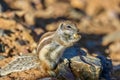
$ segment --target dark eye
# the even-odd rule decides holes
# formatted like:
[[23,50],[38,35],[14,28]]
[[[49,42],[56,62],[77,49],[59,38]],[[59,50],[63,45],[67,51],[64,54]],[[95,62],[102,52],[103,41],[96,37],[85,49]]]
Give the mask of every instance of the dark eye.
[[71,26],[67,26],[67,28],[71,28]]

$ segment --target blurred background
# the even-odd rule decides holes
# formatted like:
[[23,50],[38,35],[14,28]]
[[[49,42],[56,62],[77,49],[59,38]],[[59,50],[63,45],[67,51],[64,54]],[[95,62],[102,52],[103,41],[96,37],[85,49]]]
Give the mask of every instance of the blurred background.
[[[113,77],[119,80],[120,78],[120,0],[0,0],[0,55],[1,55],[7,58],[10,57],[17,55],[20,55],[20,53],[26,54],[28,52],[33,52],[36,47],[39,40],[42,34],[48,31],[54,31],[56,30],[58,26],[58,22],[65,20],[70,20],[76,23],[82,35],[82,39],[80,41],[80,46],[86,49],[90,54],[94,56],[99,54],[111,58],[113,65]],[[1,57],[0,57],[1,60],[3,58]]]

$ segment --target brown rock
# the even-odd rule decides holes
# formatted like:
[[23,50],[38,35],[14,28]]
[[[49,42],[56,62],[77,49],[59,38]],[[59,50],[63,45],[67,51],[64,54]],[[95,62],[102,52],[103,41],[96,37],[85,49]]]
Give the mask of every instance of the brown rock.
[[86,5],[86,1],[84,0],[70,0],[70,3],[72,7],[77,8],[83,10],[84,10]]
[[0,29],[9,29],[9,30],[13,28],[15,28],[16,24],[17,23],[13,20],[11,20],[0,18]]
[[44,31],[42,28],[35,28],[34,30],[37,35],[40,35],[45,32]]
[[58,28],[57,27],[55,23],[51,24],[49,24],[46,26],[46,30],[49,31],[54,31]]
[[103,45],[107,45],[113,42],[120,41],[120,31],[116,31],[114,32],[109,34],[103,37],[103,42],[102,43]]

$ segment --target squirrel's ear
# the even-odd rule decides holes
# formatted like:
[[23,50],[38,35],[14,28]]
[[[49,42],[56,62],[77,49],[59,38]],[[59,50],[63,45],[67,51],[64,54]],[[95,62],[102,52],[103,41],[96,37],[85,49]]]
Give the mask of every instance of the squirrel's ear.
[[62,30],[64,29],[63,23],[60,23],[59,25],[59,29]]
[[64,29],[63,23],[60,23],[58,28],[57,31],[60,35],[61,34],[63,33],[63,27]]

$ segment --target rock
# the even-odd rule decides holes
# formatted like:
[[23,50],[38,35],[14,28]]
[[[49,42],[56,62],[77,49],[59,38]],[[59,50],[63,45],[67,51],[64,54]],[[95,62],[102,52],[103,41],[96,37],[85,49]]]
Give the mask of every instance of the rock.
[[[80,23],[79,21],[79,28],[78,26],[79,30],[83,33],[90,34],[102,35],[111,33],[118,30],[118,28],[116,28],[120,25],[112,26],[112,23],[109,22],[109,25],[107,22],[106,24],[104,20],[102,20],[102,22],[98,19],[97,21],[96,18],[92,19],[88,18],[90,17],[85,18],[87,17],[83,18],[82,18]],[[104,28],[105,28],[105,29],[104,30]]]
[[111,79],[111,75],[113,68],[112,62],[111,59],[102,55],[98,55],[97,58],[99,58],[102,66],[102,71],[100,75],[100,79],[103,78],[101,79],[110,80]]
[[110,45],[108,48],[108,52],[110,57],[112,60],[113,65],[115,66],[119,66],[120,64],[120,41],[115,41],[117,42],[114,42],[111,44]]
[[[114,42],[110,45],[108,49],[109,49],[109,53],[114,53],[112,54],[118,53],[119,55],[120,51],[120,41],[115,41],[117,42]],[[117,57],[117,56],[116,55],[116,57]]]
[[113,42],[120,41],[120,31],[116,31],[114,32],[109,34],[103,37],[103,42],[102,43],[103,45],[107,45]]
[[13,20],[11,20],[0,18],[0,29],[10,29],[8,30],[15,28],[16,24],[17,23]]
[[35,28],[34,31],[37,35],[40,35],[45,32],[44,31],[42,28]]
[[[102,67],[99,59],[93,57],[89,58],[89,56],[84,56],[83,60],[82,61],[80,57],[75,57],[71,59],[71,64],[70,64],[72,71],[76,78],[83,79],[84,80],[88,80],[86,79],[91,80],[98,80],[100,75],[100,73],[102,69]],[[84,60],[86,61],[83,61]]]
[[[58,77],[57,75],[58,80],[73,80],[77,79],[88,80],[99,80],[102,69],[102,66],[100,60],[97,58],[89,56],[84,56],[84,57],[82,56],[82,58],[80,56],[77,56],[70,59],[71,60],[64,59],[64,63],[63,61],[62,63],[58,65],[57,69],[58,75],[57,73]],[[84,58],[84,60],[82,59],[83,58]]]
[[57,27],[55,23],[51,24],[49,24],[46,26],[46,30],[49,31],[54,31],[58,28]]
[[21,1],[16,0],[18,1],[10,0],[12,1],[5,0],[5,1],[10,7],[14,9],[18,9],[27,11],[31,10],[32,6],[31,7],[30,1],[25,1],[27,0],[23,1],[19,0]]
[[70,4],[75,8],[77,8],[81,10],[84,10],[86,5],[86,1],[84,0],[70,0]]

